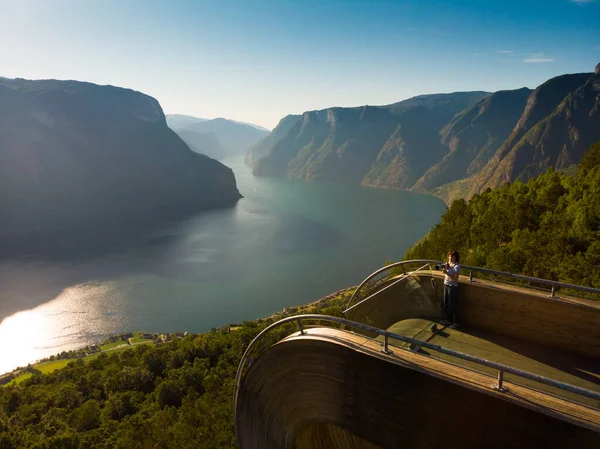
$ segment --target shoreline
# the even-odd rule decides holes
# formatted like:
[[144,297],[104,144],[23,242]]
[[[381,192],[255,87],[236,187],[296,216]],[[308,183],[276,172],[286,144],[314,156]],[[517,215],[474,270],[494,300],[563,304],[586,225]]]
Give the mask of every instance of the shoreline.
[[[181,332],[167,333],[146,333],[142,331],[135,331],[131,332],[126,332],[110,336],[102,342],[92,344],[68,351],[66,357],[56,357],[59,353],[45,358],[30,362],[27,366],[20,366],[11,371],[0,374],[0,387],[10,384],[15,379],[23,375],[37,371],[36,366],[59,362],[60,361],[66,361],[65,365],[72,361],[102,354],[107,352],[111,352],[129,349],[133,347],[148,344],[163,344],[168,342],[177,337],[182,338],[188,335],[200,335],[211,331],[196,333]],[[339,289],[312,302],[295,306],[287,307],[266,317],[249,320],[258,324],[270,319],[275,321],[292,314],[297,314],[307,309],[310,309],[328,302],[356,289],[358,286],[350,287]],[[152,340],[146,338],[146,341],[131,343],[130,339],[135,337],[128,338],[128,343],[124,343],[115,347],[108,348],[103,350],[101,346],[113,343],[107,343],[112,339],[116,339],[129,334],[134,335],[138,334],[155,336]],[[229,324],[221,326],[221,328],[228,327],[230,331],[234,331],[239,324]],[[95,345],[99,350],[91,350]]]

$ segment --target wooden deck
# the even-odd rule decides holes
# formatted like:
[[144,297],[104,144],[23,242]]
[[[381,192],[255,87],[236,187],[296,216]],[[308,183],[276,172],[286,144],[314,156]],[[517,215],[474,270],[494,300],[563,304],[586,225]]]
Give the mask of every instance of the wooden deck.
[[[517,379],[513,376],[506,376],[504,384],[509,389],[507,393],[498,392],[492,387],[496,382],[497,371],[491,370],[473,370],[474,365],[469,362],[458,363],[454,360],[450,361],[449,356],[435,356],[423,351],[416,353],[400,347],[404,343],[398,342],[396,349],[392,348],[392,354],[382,353],[382,342],[361,335],[327,328],[308,329],[308,336],[325,341],[333,341],[366,353],[374,357],[416,370],[466,387],[475,389],[500,399],[515,403],[593,430],[599,433],[598,437],[600,443],[600,402],[591,400],[585,401],[578,395],[574,397],[583,403],[574,403],[568,393],[556,396],[537,391],[526,385],[523,379]],[[591,383],[594,387],[594,391],[600,391],[599,383]],[[300,335],[296,334],[288,338],[304,338]],[[534,384],[535,388],[541,390],[539,382]],[[461,342],[454,346],[461,347]],[[448,331],[459,332],[448,328]],[[591,384],[585,383],[586,387]],[[448,338],[442,336],[438,338]]]
[[310,328],[304,335],[294,334],[269,349],[257,358],[247,372],[239,392],[236,419],[240,448],[261,447],[318,448],[347,446],[358,448],[390,447],[449,448],[560,448],[575,447],[579,449],[600,447],[600,410],[528,388],[506,379],[507,392],[503,393],[493,390],[494,377],[423,354],[415,353],[399,347],[393,348],[393,354],[383,354],[380,342],[364,336],[332,328]]
[[[382,337],[366,331],[362,334],[330,327],[314,327],[288,337],[266,350],[254,360],[243,379],[237,396],[236,429],[240,448],[317,448],[344,447],[362,449],[407,447],[456,449],[475,448],[600,448],[600,400],[505,373],[503,392],[496,390],[497,370],[428,349],[411,351],[403,341],[390,339],[391,354],[382,353]],[[441,326],[442,280],[438,273],[419,272],[384,290],[379,286],[380,292],[348,312],[347,319],[542,376],[567,384],[600,393],[600,303],[564,296],[550,298],[547,292],[480,279],[472,283],[463,275],[460,280],[461,329],[451,329]],[[441,331],[433,334],[429,327],[436,322]]]
[[[434,321],[419,319],[407,319],[392,326],[387,330],[401,335],[417,339],[499,363],[582,388],[600,393],[600,360],[586,357],[545,346],[538,345],[479,329],[464,327],[457,329],[450,329],[437,322],[440,332],[433,334],[430,329]],[[600,409],[600,401],[507,373],[504,379],[553,395]],[[497,376],[497,370],[430,350],[420,350],[422,354],[492,376]],[[390,339],[390,345],[406,348],[406,343]]]

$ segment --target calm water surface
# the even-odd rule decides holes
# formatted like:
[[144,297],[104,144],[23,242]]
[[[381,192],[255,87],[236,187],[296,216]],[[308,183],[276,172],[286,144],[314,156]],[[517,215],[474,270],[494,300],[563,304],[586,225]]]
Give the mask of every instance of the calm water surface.
[[313,301],[340,288],[357,284],[388,259],[396,260],[438,221],[446,206],[442,201],[430,196],[352,186],[278,179],[254,178],[240,156],[222,161],[234,170],[240,191],[245,197],[232,209],[208,212],[149,234],[134,246],[107,254],[67,261],[54,261],[16,258],[0,262],[0,373],[64,350],[73,349],[102,339],[107,335],[132,330],[143,330],[151,332],[204,331],[223,325],[266,316],[285,307]]

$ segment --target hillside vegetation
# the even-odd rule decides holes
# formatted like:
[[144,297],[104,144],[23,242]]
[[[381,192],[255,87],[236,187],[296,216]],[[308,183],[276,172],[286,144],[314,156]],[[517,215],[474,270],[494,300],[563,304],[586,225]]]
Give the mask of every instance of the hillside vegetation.
[[[342,307],[347,304],[351,290],[322,299],[316,303],[284,311],[266,319],[243,323],[232,330],[228,327],[198,335],[189,335],[161,345],[145,344],[110,355],[104,353],[70,362],[67,366],[48,374],[35,374],[16,385],[0,387],[0,449],[26,448],[31,449],[100,449],[200,448],[213,449],[235,447],[232,400],[235,375],[241,356],[254,337],[269,324],[289,314],[312,313],[341,316]],[[272,333],[273,342],[298,329],[293,324]]]
[[405,259],[421,258],[444,259],[448,249],[456,249],[461,253],[461,263],[600,288],[600,142],[591,146],[578,166],[575,174],[569,176],[551,169],[525,183],[517,181],[495,190],[488,189],[482,193],[474,195],[470,201],[455,200],[432,231],[405,254]]

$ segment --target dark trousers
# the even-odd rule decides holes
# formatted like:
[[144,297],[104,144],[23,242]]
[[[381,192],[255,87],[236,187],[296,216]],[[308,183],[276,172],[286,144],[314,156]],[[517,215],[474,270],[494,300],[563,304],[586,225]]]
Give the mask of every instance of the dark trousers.
[[451,286],[444,284],[443,312],[446,320],[460,325],[459,315],[458,292],[458,286]]

